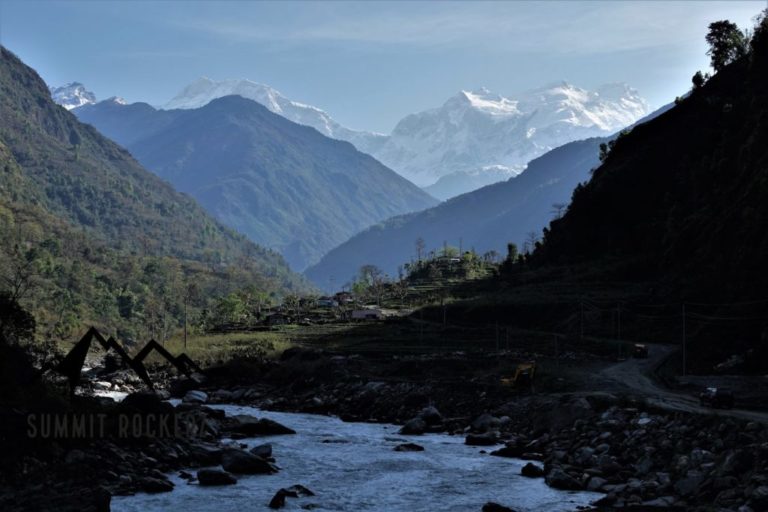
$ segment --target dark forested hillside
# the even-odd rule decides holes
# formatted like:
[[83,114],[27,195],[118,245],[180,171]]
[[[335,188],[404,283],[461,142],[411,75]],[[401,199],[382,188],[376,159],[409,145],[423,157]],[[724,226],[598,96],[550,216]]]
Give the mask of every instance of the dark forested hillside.
[[567,203],[575,186],[589,177],[589,170],[598,164],[599,145],[609,139],[591,139],[566,144],[531,162],[522,174],[505,182],[497,183],[457,197],[422,212],[393,218],[362,232],[331,251],[316,265],[307,270],[306,275],[320,286],[327,286],[332,278],[337,283],[350,279],[363,264],[375,264],[391,275],[395,275],[396,268],[416,256],[416,239],[423,238],[427,250],[441,248],[445,242],[458,247],[460,239],[465,249],[473,248],[480,253],[492,250],[504,255],[508,241],[523,245],[527,232],[540,230],[553,217],[553,203]]
[[52,101],[47,87],[36,73],[3,47],[0,54],[0,221],[4,249],[0,251],[3,287],[20,296],[33,309],[44,334],[65,336],[88,321],[133,336],[178,325],[181,305],[195,288],[194,309],[201,309],[217,296],[248,285],[266,294],[305,287],[303,280],[291,272],[280,255],[256,246],[209,216],[193,199],[175,191],[171,186],[142,168],[128,153]]
[[361,230],[388,217],[433,206],[436,200],[368,155],[358,152],[351,144],[325,137],[313,128],[299,125],[273,113],[258,103],[238,96],[230,96],[216,100],[201,108],[192,110],[156,111],[147,105],[122,105],[106,102],[76,110],[78,116],[128,148],[144,166],[171,182],[177,189],[190,194],[218,219],[259,243],[279,250],[294,268],[301,269],[315,262],[327,251]]
[[665,115],[638,127],[619,140],[590,182],[577,190],[567,214],[554,223],[535,259],[542,264],[585,261],[597,262],[603,259],[635,260],[653,276],[666,278],[681,295],[707,297],[717,301],[768,297],[768,147],[768,51],[757,46],[753,53],[724,68]]

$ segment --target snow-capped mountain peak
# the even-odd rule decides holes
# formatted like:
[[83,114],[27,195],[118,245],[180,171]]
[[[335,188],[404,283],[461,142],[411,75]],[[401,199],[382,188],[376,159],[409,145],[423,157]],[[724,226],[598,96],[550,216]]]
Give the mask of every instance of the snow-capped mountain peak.
[[324,111],[313,106],[291,100],[270,86],[245,79],[230,79],[217,81],[202,76],[191,83],[165,105],[164,109],[189,109],[202,107],[215,99],[226,96],[237,95],[256,101],[275,113],[297,123],[313,127],[327,136],[351,142],[362,151],[371,152],[374,147],[380,144],[381,135],[367,132],[351,130],[339,124]]
[[493,93],[483,86],[481,89],[474,91],[461,91],[459,97],[463,98],[469,106],[476,110],[492,115],[497,116],[519,115],[520,113],[517,107],[517,102],[504,97],[498,94]]
[[472,91],[463,91],[447,100],[441,107],[407,116],[398,124],[385,144],[372,155],[418,185],[427,186],[446,176],[474,176],[478,169],[523,168],[529,161],[558,146],[579,139],[610,134],[632,124],[650,111],[648,103],[633,89],[625,84],[609,84],[590,91],[563,81],[507,98],[483,88]]
[[96,97],[92,92],[88,91],[82,83],[76,82],[72,82],[59,87],[49,87],[51,94],[53,100],[58,104],[69,110],[85,105],[96,103]]

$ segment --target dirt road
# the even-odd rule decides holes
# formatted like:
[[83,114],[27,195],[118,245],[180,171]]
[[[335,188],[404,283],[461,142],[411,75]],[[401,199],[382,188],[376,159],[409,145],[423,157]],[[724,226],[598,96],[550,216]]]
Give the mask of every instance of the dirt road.
[[768,413],[738,409],[724,410],[701,406],[697,397],[692,395],[667,389],[656,383],[652,376],[653,370],[675,351],[678,347],[674,345],[649,344],[649,357],[645,359],[635,359],[631,358],[611,366],[601,371],[601,376],[626,387],[646,397],[650,403],[665,409],[713,415],[727,416],[768,423]]

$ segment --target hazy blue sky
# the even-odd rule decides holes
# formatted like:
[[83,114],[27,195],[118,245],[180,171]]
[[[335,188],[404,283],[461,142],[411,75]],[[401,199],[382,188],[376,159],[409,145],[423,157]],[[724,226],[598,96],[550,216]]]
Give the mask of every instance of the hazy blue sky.
[[323,108],[343,124],[353,128],[388,132],[403,115],[439,105],[459,90],[485,87],[506,95],[563,79],[587,89],[606,82],[622,81],[634,86],[656,107],[668,102],[688,88],[694,71],[708,67],[704,37],[709,22],[726,17],[744,27],[752,25],[751,18],[767,5],[765,1],[693,2],[608,2],[381,2],[254,2],[32,1],[0,0],[0,42],[37,70],[50,85],[80,80],[101,99],[116,95],[161,106],[194,78],[204,75],[215,79],[246,78],[272,85],[288,97]]

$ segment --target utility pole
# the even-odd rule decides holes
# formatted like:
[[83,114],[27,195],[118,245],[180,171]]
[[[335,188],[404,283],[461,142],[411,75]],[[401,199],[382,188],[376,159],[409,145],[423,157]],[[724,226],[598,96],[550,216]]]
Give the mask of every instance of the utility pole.
[[683,366],[682,375],[685,376],[686,374],[686,315],[685,302],[682,305],[682,360]]
[[185,296],[184,305],[184,348],[186,352],[187,346],[187,306],[188,298],[189,297]]
[[584,303],[582,299],[580,302],[580,339],[584,340],[583,339],[584,335]]

